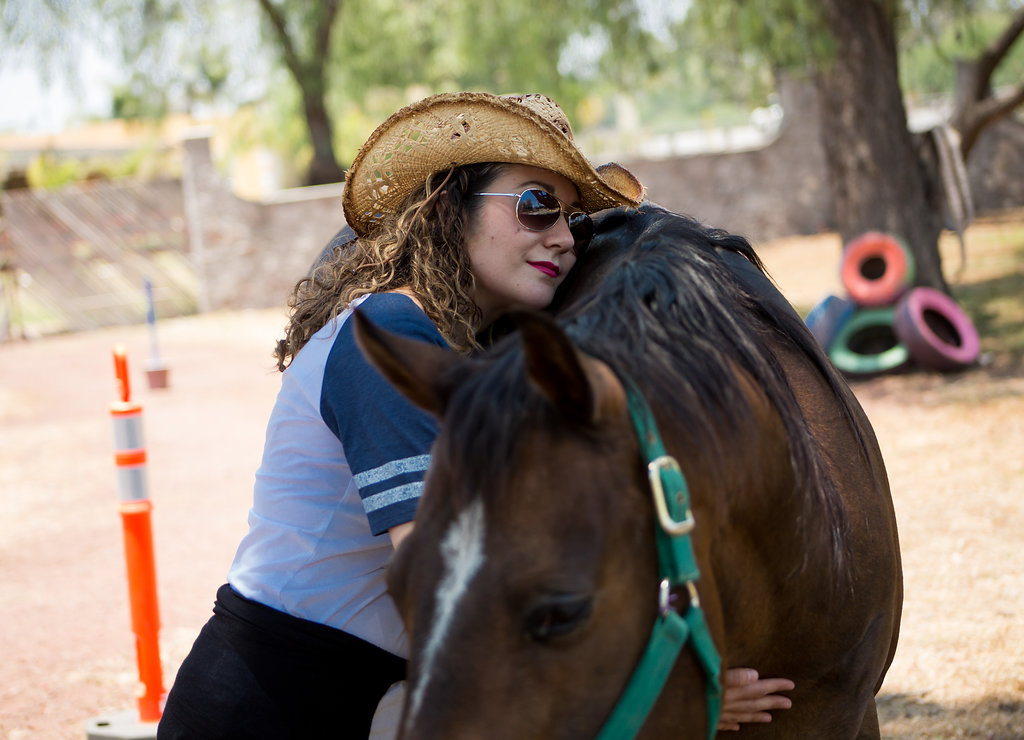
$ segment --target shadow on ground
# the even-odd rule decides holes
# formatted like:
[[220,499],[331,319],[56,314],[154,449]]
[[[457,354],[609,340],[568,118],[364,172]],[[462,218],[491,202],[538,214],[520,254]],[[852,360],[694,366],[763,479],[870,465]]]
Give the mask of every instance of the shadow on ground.
[[917,740],[924,737],[933,740],[967,739],[992,740],[1021,740],[1024,725],[1024,694],[1008,694],[988,695],[979,701],[963,703],[940,703],[931,701],[919,694],[881,693],[877,699],[882,736],[888,740]]

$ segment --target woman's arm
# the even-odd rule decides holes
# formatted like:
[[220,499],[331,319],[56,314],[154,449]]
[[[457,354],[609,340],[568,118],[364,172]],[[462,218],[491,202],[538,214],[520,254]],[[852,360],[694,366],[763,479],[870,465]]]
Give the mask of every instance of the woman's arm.
[[388,531],[393,547],[396,551],[401,543],[411,532],[415,522],[409,521],[390,528]]

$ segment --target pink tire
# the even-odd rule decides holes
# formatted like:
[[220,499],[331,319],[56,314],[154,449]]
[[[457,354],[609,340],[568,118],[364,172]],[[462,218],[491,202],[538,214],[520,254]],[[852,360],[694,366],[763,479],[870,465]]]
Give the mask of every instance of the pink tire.
[[952,298],[937,290],[925,287],[916,287],[911,290],[899,301],[894,314],[894,329],[901,342],[907,345],[913,360],[924,368],[936,370],[951,370],[960,369],[975,363],[980,353],[980,339],[977,331],[970,319]]
[[868,232],[848,242],[843,251],[840,272],[842,282],[851,299],[860,305],[868,307],[891,305],[912,285],[915,274],[915,264],[909,250],[898,240],[892,236],[879,232]]

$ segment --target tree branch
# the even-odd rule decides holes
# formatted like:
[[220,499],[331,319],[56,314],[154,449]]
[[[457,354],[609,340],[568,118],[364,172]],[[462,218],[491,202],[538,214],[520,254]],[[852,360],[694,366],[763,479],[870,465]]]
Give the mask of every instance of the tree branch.
[[1008,115],[1017,107],[1024,103],[1024,82],[1016,87],[1012,93],[998,97],[991,96],[975,103],[963,110],[961,115],[951,122],[961,135],[961,154],[966,159],[984,129],[998,120]]
[[273,30],[279,41],[285,63],[297,81],[302,81],[304,74],[304,65],[296,50],[294,42],[288,33],[285,19],[277,7],[273,4],[272,0],[256,0],[263,10]]
[[1024,8],[1014,18],[1004,31],[979,57],[977,61],[977,71],[978,77],[976,89],[979,101],[984,95],[986,90],[990,89],[991,78],[995,70],[1024,30]]
[[996,97],[992,94],[991,79],[995,71],[1024,31],[1024,9],[1017,13],[1001,35],[974,60],[958,62],[956,100],[951,122],[961,135],[961,152],[964,158],[968,156],[983,130],[997,120],[1007,115],[1024,101],[1024,82],[1010,94]]
[[1007,115],[1024,102],[1024,83],[1020,83],[1010,94],[997,97],[993,96],[985,99],[976,107],[971,116],[981,128],[1002,117]]
[[317,56],[321,65],[326,65],[328,55],[330,48],[330,39],[334,21],[341,6],[341,0],[329,0],[322,4],[325,17],[323,22],[318,24],[314,47]]

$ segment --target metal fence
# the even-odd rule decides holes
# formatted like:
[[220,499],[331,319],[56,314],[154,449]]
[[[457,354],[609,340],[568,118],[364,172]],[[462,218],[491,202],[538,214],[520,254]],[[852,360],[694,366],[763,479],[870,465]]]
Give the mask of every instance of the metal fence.
[[181,182],[169,179],[138,183],[85,182],[56,191],[17,190],[0,193],[0,332],[1,339],[145,322],[148,306],[144,283],[150,281],[157,316],[175,316],[196,312],[198,282],[189,255]]

